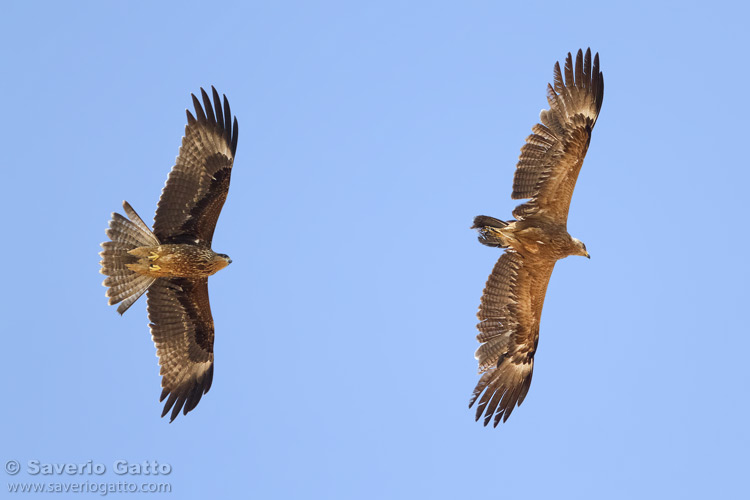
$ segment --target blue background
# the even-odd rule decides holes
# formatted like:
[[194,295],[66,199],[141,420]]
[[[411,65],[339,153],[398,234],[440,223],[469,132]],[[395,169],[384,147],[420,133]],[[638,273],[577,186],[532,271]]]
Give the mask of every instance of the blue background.
[[[748,263],[747,8],[740,2],[577,2],[180,2],[5,2],[0,23],[2,138],[2,355],[1,461],[18,460],[25,470],[6,481],[121,481],[110,469],[115,460],[168,462],[173,493],[163,498],[736,498],[748,491]],[[209,280],[216,329],[216,369],[213,387],[194,412],[171,423],[159,417],[160,376],[142,298],[122,317],[106,305],[97,256],[110,213],[126,198],[149,223],[183,134],[190,93],[213,84],[228,97],[241,127],[230,195],[217,227],[213,249],[230,254],[235,263]],[[559,262],[548,289],[532,390],[506,424],[492,430],[475,422],[467,404],[476,380],[475,314],[483,286],[500,252],[479,245],[469,226],[478,213],[507,219],[516,203],[509,196],[519,149],[543,107],[554,62],[587,45],[599,52],[605,79],[604,104],[573,199],[568,230],[586,243],[593,259],[572,258]],[[29,476],[27,461],[105,463],[105,476]]]

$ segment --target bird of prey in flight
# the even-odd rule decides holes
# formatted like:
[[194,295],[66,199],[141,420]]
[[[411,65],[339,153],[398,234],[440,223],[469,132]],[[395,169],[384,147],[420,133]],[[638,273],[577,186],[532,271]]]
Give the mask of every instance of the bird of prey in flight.
[[177,159],[168,177],[157,207],[152,231],[127,202],[122,202],[126,217],[114,212],[106,233],[110,240],[101,244],[101,273],[108,276],[103,282],[110,305],[120,303],[117,311],[122,315],[145,291],[152,338],[157,348],[163,389],[160,400],[167,399],[161,417],[171,410],[170,423],[181,411],[185,414],[194,409],[211,386],[214,366],[214,325],[208,297],[208,277],[232,262],[227,255],[214,252],[211,247],[215,226],[227,196],[238,139],[238,122],[232,116],[226,95],[222,102],[217,91],[212,87],[213,105],[207,93],[201,88],[202,102],[192,94],[196,116],[187,110],[187,123]]
[[603,100],[603,76],[600,71],[598,53],[592,60],[590,48],[584,54],[579,50],[574,64],[569,52],[562,72],[558,62],[554,68],[554,84],[547,87],[548,110],[540,111],[540,123],[534,125],[521,150],[514,177],[512,199],[529,199],[513,210],[514,220],[503,221],[487,216],[477,216],[471,229],[478,229],[481,244],[505,249],[488,279],[477,314],[480,346],[475,353],[481,377],[473,393],[469,407],[477,403],[476,416],[477,421],[484,415],[484,426],[494,419],[494,425],[507,420],[514,408],[521,405],[529,389],[538,342],[541,314],[548,283],[556,261],[571,255],[589,256],[585,244],[567,233],[567,218],[572,195]]

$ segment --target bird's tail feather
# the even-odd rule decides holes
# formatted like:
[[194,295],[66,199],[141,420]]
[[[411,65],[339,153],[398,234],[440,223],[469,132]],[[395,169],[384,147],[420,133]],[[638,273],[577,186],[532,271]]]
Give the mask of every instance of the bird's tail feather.
[[479,233],[478,239],[483,245],[494,247],[507,248],[508,244],[503,239],[502,234],[499,230],[506,227],[510,223],[488,216],[481,215],[476,217],[472,226],[471,229],[477,229]]
[[122,315],[154,282],[155,278],[136,273],[129,269],[127,265],[136,263],[138,259],[128,252],[132,249],[143,246],[159,246],[159,241],[153,233],[128,203],[123,201],[123,208],[129,219],[117,213],[113,213],[106,233],[110,240],[101,244],[103,250],[98,254],[102,257],[100,273],[108,276],[102,284],[108,288],[106,295],[109,299],[109,306],[121,302],[117,310]]

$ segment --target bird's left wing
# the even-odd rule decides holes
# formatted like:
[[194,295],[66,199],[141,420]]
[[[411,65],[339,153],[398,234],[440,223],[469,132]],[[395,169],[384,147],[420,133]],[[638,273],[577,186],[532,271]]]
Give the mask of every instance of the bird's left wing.
[[480,332],[476,339],[482,344],[475,353],[479,366],[479,371],[482,375],[474,391],[469,408],[478,400],[476,415],[477,421],[484,413],[484,425],[488,424],[494,416],[494,427],[502,420],[507,420],[514,408],[522,403],[529,389],[533,372],[534,357],[538,343],[540,318],[546,290],[555,262],[530,255],[525,257],[512,250],[507,250],[497,262],[486,284],[477,316],[480,321],[477,326]]
[[209,391],[213,376],[214,355],[213,351],[214,337],[214,326],[209,302],[207,278],[195,280],[184,278],[159,278],[147,292],[150,326],[161,368],[163,390],[160,401],[168,397],[161,417],[165,416],[172,408],[170,421],[174,421],[181,409],[184,415],[195,408],[203,395]]
[[564,79],[558,62],[554,66],[554,87],[548,84],[547,97],[551,109],[542,111],[540,115],[541,123],[535,125],[522,148],[514,178],[512,199],[531,198],[527,202],[516,207],[512,214],[518,219],[534,217],[546,218],[558,223],[566,224],[573,191],[588,148],[592,132],[602,105],[604,88],[603,75],[600,71],[598,53],[594,57],[592,69],[590,48],[584,55],[579,49],[574,66],[570,52],[567,57],[564,69]]
[[206,92],[201,88],[203,107],[196,96],[192,95],[196,117],[186,110],[188,122],[176,162],[169,175],[158,204],[154,222],[154,232],[162,243],[199,243],[210,246],[217,221],[227,196],[238,137],[238,124],[235,116],[233,123],[228,101],[224,95],[223,107],[217,91],[212,86],[213,106]]

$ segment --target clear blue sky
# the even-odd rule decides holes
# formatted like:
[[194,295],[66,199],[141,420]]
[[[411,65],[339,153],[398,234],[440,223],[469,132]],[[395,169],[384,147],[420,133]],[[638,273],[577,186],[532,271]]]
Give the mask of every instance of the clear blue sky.
[[[27,461],[65,463],[157,460],[171,465],[173,493],[152,498],[357,498],[737,498],[748,489],[750,434],[748,427],[748,188],[750,173],[747,150],[748,8],[740,2],[612,3],[452,2],[184,2],[5,2],[0,22],[2,141],[3,286],[0,292],[3,343],[0,461],[18,460],[25,470],[3,482],[36,480],[25,471]],[[160,376],[142,298],[122,317],[106,305],[97,256],[109,216],[126,198],[149,223],[178,148],[192,91],[213,85],[228,97],[240,123],[239,145],[229,197],[217,227],[213,249],[230,255],[235,263],[209,280],[216,330],[216,368],[213,387],[194,412],[171,423],[159,417]],[[469,226],[478,213],[509,218],[511,182],[520,147],[542,109],[554,62],[588,45],[599,52],[605,79],[604,104],[570,209],[569,232],[586,242],[593,259],[572,257],[557,264],[547,295],[533,382],[525,403],[495,430],[476,423],[467,404],[476,380],[475,315],[484,283],[500,252],[480,245]],[[117,481],[122,477],[108,473],[71,479]]]

